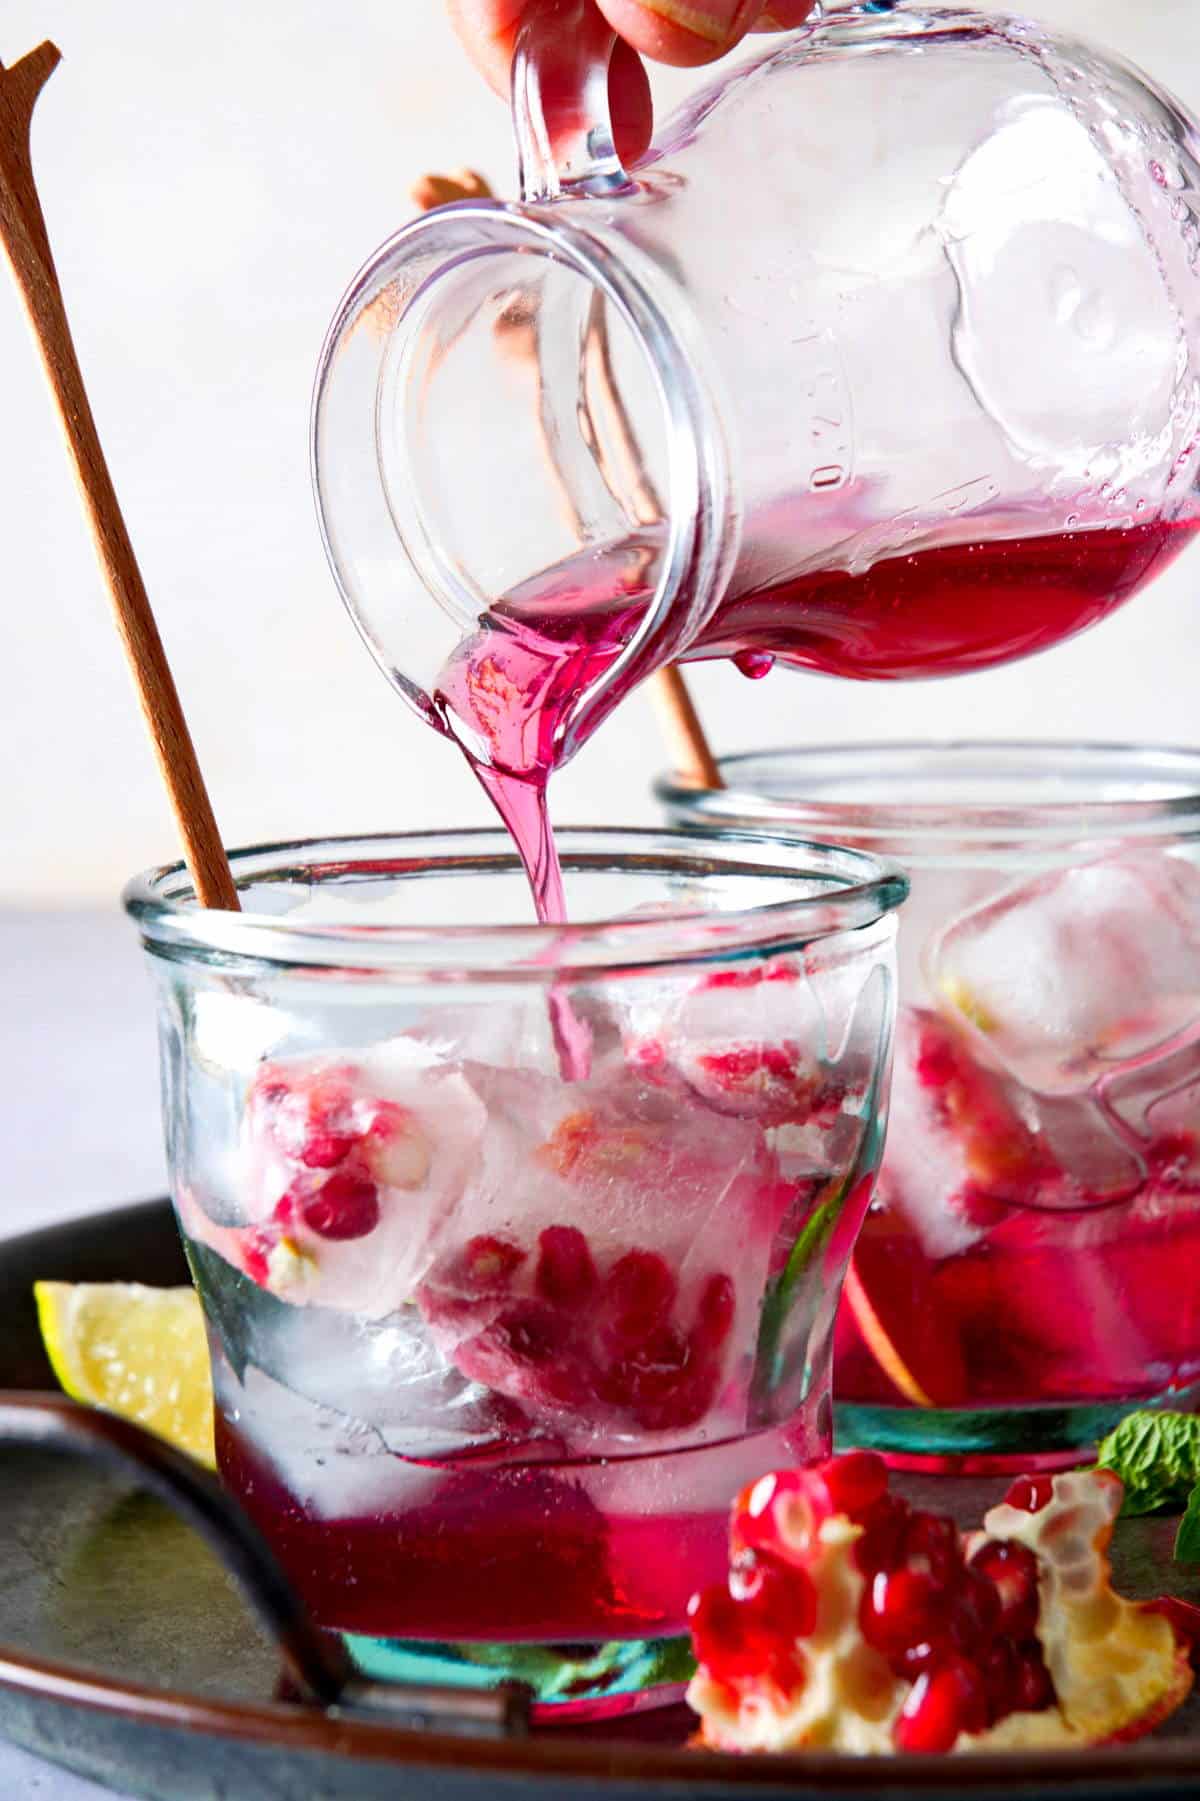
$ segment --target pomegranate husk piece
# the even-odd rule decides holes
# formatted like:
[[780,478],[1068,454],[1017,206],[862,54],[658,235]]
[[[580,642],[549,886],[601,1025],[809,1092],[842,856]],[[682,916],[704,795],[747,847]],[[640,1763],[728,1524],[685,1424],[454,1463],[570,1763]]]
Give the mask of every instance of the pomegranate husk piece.
[[[1189,1638],[1178,1643],[1176,1678],[1171,1688],[1143,1715],[1097,1742],[1102,1745],[1112,1746],[1134,1742],[1150,1734],[1166,1721],[1188,1697],[1194,1685],[1193,1657],[1196,1648],[1194,1639]],[[1147,1603],[1147,1611],[1167,1612],[1158,1602]],[[1166,1613],[1179,1639],[1179,1628],[1172,1613]]]

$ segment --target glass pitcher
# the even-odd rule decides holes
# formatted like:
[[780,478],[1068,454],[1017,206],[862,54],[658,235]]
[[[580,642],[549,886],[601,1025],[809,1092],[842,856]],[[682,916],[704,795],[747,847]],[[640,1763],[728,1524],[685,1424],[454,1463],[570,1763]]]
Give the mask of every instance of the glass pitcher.
[[554,761],[564,761],[633,682],[668,661],[733,653],[751,675],[778,659],[847,676],[897,678],[983,667],[1051,644],[1105,615],[1185,545],[1200,518],[1200,136],[1179,104],[1125,62],[1021,18],[915,4],[837,5],[714,82],[672,117],[634,171],[620,166],[606,110],[611,32],[582,0],[562,0],[535,13],[518,44],[512,93],[523,199],[456,203],[406,225],[363,267],[341,305],[322,352],[314,414],[314,469],[326,545],[344,597],[391,680],[435,723],[446,719],[437,672],[482,616],[534,619],[561,641],[603,643],[605,653],[579,663],[554,719]]

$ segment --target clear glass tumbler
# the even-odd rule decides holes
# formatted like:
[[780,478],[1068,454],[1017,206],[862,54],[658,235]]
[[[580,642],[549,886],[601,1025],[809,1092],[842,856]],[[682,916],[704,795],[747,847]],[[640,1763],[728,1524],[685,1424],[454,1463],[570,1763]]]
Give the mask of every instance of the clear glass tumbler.
[[199,911],[180,867],[141,876],[126,891],[158,988],[166,1133],[175,1205],[209,1326],[222,1477],[266,1534],[318,1622],[341,1632],[371,1673],[485,1684],[520,1675],[556,1707],[605,1711],[666,1694],[686,1675],[685,1607],[692,1592],[724,1570],[727,1509],[736,1490],[768,1469],[829,1450],[831,1336],[842,1277],[879,1160],[894,1004],[894,915],[905,881],[870,856],[822,847],[648,832],[568,831],[560,836],[572,926],[527,926],[528,890],[508,839],[497,831],[319,841],[235,853],[242,914]]
[[1132,1406],[1193,1407],[1200,1398],[1200,752],[1110,745],[959,743],[815,748],[730,758],[721,765],[728,790],[701,793],[659,784],[673,820],[732,830],[825,835],[899,860],[913,885],[900,939],[900,1007],[889,1133],[882,1172],[846,1285],[836,1344],[839,1433],[920,1465],[952,1458],[987,1464],[1069,1461]]

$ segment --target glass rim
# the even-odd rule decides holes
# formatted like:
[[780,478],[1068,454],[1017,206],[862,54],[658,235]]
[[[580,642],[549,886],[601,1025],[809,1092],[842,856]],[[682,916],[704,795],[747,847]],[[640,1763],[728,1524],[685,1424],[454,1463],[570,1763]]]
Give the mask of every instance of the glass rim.
[[[1200,832],[1200,748],[1102,740],[997,739],[919,739],[797,745],[738,753],[716,759],[727,785],[715,789],[666,773],[655,780],[654,794],[670,811],[673,823],[696,829],[781,833],[786,826],[836,842],[878,840],[892,857],[939,848],[950,841],[987,842],[988,846],[1090,837],[1113,832],[1141,835]],[[1059,797],[1018,801],[989,798],[922,801],[909,794],[900,800],[836,799],[825,797],[833,777],[872,764],[881,785],[902,775],[917,785],[922,774],[975,772],[985,782],[1022,762],[1030,780],[1058,781]],[[1122,798],[1082,797],[1085,783],[1095,780],[1105,767],[1130,779],[1139,773],[1149,787],[1159,778],[1162,794]],[[812,798],[771,792],[755,785],[754,771],[786,770],[793,764],[809,776]],[[1063,795],[1075,782],[1081,793]]]
[[[776,887],[790,880],[826,880],[827,892],[794,895],[723,911],[694,906],[551,926],[528,923],[458,925],[293,921],[285,914],[209,911],[196,906],[192,879],[181,861],[145,870],[126,884],[121,899],[149,951],[177,960],[257,964],[402,975],[406,978],[552,981],[567,971],[602,972],[723,959],[743,953],[777,951],[869,927],[897,908],[909,892],[906,878],[895,866],[863,850],[754,833],[712,834],[690,830],[583,826],[556,830],[564,871],[640,868],[701,878],[725,875],[760,878]],[[284,840],[229,851],[235,884],[331,880],[360,871],[363,878],[521,872],[512,842],[501,827]]]

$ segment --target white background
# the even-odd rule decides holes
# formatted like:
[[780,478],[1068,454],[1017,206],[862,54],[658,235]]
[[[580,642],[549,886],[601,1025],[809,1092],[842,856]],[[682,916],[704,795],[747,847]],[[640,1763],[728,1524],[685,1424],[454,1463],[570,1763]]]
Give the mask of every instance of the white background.
[[[318,543],[307,472],[307,419],[312,371],[328,317],[353,269],[408,214],[407,186],[421,169],[476,163],[506,193],[513,182],[505,112],[468,70],[436,0],[1,0],[0,59],[9,64],[48,35],[65,54],[35,114],[35,157],[49,225],[93,403],[227,842],[307,833],[486,821],[486,805],[463,766],[393,697],[344,618]],[[0,267],[0,902],[109,902],[130,871],[174,854],[174,845],[59,442],[7,272]],[[714,744],[725,750],[789,741],[953,733],[1195,737],[1198,554],[1187,557],[1150,593],[1083,641],[992,675],[883,690],[782,673],[751,689],[730,669],[706,668],[693,677]],[[1200,109],[1199,0],[1041,0],[1042,15],[1120,46]],[[645,696],[638,696],[559,779],[553,807],[559,820],[650,820],[648,783],[664,758]],[[674,98],[697,78],[672,73],[659,85]]]

